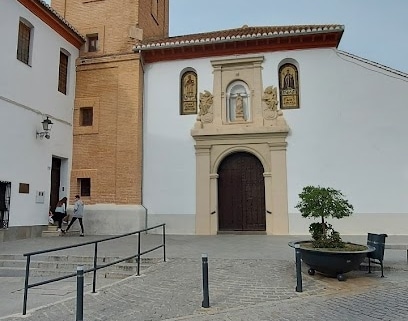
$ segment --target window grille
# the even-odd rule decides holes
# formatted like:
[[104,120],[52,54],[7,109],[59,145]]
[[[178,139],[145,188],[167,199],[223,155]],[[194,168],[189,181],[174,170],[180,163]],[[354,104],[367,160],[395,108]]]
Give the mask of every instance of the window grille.
[[10,200],[11,192],[11,182],[1,181],[0,182],[0,229],[7,229],[9,225]]

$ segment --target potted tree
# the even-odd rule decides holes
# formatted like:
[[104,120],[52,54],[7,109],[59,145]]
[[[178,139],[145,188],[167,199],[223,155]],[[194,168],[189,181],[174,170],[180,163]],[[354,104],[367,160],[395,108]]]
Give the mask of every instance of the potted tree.
[[329,187],[311,186],[305,186],[299,196],[300,200],[295,207],[301,212],[302,217],[318,219],[320,221],[311,223],[309,227],[309,231],[312,237],[312,241],[291,242],[289,245],[300,244],[302,259],[310,268],[308,272],[312,275],[317,271],[327,275],[337,277],[340,281],[345,280],[344,274],[357,268],[363,261],[369,252],[374,251],[373,247],[344,242],[339,234],[328,221],[330,219],[339,219],[352,215],[353,211],[353,207],[340,191]]

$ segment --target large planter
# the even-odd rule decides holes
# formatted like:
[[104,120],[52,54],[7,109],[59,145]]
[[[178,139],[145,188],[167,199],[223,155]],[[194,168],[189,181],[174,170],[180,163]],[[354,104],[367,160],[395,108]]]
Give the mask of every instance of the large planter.
[[314,275],[316,271],[331,277],[336,277],[340,281],[345,280],[344,274],[353,270],[357,270],[359,266],[367,256],[367,253],[375,251],[375,248],[367,245],[365,250],[357,251],[343,251],[327,250],[314,248],[302,247],[302,244],[311,242],[309,241],[299,241],[297,242],[289,242],[289,246],[293,247],[297,244],[299,244],[301,253],[302,261],[309,266],[308,274]]

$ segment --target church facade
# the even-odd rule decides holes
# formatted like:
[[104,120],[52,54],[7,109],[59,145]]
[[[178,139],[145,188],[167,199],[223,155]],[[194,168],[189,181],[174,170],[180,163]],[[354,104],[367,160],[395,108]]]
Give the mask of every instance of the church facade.
[[[71,54],[75,76],[66,104],[72,109],[61,117],[39,109],[66,125],[66,131],[53,142],[52,149],[46,149],[47,159],[64,159],[64,165],[58,174],[57,198],[80,194],[86,205],[85,228],[88,235],[119,234],[166,222],[166,233],[181,234],[214,235],[222,233],[255,233],[273,235],[308,234],[309,221],[302,218],[295,208],[301,188],[308,185],[320,185],[340,189],[355,208],[355,214],[335,224],[341,234],[364,234],[369,233],[406,234],[404,227],[408,222],[408,206],[405,201],[408,184],[407,152],[402,143],[408,132],[405,122],[408,113],[407,74],[340,50],[338,46],[345,30],[343,25],[327,25],[244,27],[205,33],[169,37],[169,0],[53,0],[51,10],[78,39],[79,52]],[[51,174],[43,173],[39,179],[45,187],[36,189],[48,194]],[[48,223],[45,213],[27,224],[42,228]],[[20,0],[24,2],[48,7],[39,0]],[[45,196],[44,209],[53,203]]]
[[[329,25],[248,27],[168,38],[169,1],[80,1],[53,0],[53,7],[84,34],[87,40],[77,63],[77,83],[74,118],[73,161],[71,180],[71,194],[80,193],[87,204],[87,225],[91,234],[117,234],[165,222],[169,233],[212,235],[225,232],[253,232],[269,234],[307,234],[308,221],[301,219],[294,207],[302,187],[308,185],[321,185],[340,189],[355,207],[355,215],[337,225],[341,233],[364,234],[369,231],[403,235],[402,223],[408,220],[408,210],[403,200],[407,184],[406,153],[397,138],[407,134],[404,128],[407,75],[337,49],[344,30],[342,25]],[[120,6],[128,8],[119,15],[112,14],[113,8]]]
[[[295,208],[299,194],[305,185],[318,185],[340,189],[355,207],[355,215],[340,222],[333,222],[342,234],[365,234],[371,231],[392,234],[404,234],[408,215],[404,197],[408,181],[406,162],[408,154],[399,141],[408,134],[404,121],[408,113],[406,109],[408,75],[337,49],[344,29],[341,25],[324,26],[248,27],[142,43],[136,49],[141,51],[145,58],[144,152],[143,191],[144,204],[149,210],[149,221],[153,223],[166,222],[168,230],[183,233],[210,235],[226,232],[257,232],[276,235],[308,234],[308,220],[302,218]],[[193,91],[186,82],[193,78],[196,86]],[[195,97],[189,98],[192,91]]]

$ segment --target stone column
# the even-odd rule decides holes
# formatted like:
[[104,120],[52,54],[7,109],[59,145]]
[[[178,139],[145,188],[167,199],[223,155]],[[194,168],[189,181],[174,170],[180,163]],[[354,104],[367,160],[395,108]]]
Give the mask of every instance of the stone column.
[[267,221],[273,225],[271,226],[267,226],[267,234],[280,235],[287,235],[289,231],[288,209],[287,180],[286,151],[287,142],[283,141],[278,141],[267,144],[269,145],[271,161],[271,171],[272,175],[270,197],[271,195],[271,209],[266,209],[271,211],[272,219]]
[[211,219],[210,214],[212,210],[210,207],[210,151],[211,145],[195,145],[196,153],[196,223],[196,235],[211,235]]

